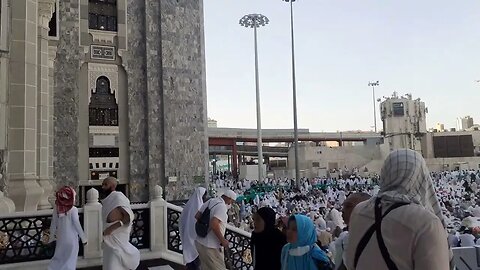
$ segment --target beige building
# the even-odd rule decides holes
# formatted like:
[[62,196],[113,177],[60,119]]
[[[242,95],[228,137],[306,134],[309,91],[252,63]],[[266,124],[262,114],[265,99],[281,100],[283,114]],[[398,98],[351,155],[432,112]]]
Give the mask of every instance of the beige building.
[[133,201],[148,201],[154,186],[158,184],[164,188],[167,199],[184,199],[196,185],[205,183],[208,172],[208,154],[203,19],[203,1],[146,0],[0,0],[0,188],[14,201],[17,212],[50,208],[49,198],[58,186],[69,185],[76,188],[81,203],[85,202],[85,191],[91,187],[99,188],[104,177],[111,176],[118,178],[121,190]]
[[468,130],[474,126],[474,120],[471,116],[468,116],[461,118],[461,129],[464,130]]
[[437,123],[435,129],[437,132],[444,132],[445,130],[445,125],[441,123]]
[[218,122],[214,119],[208,118],[208,128],[217,128]]
[[385,141],[389,146],[390,150],[401,148],[407,148],[417,150],[421,150],[421,139],[423,135],[427,133],[426,124],[426,110],[425,103],[419,99],[413,100],[411,93],[400,97],[395,93],[390,97],[385,99],[380,106],[381,118],[383,122],[383,126]]

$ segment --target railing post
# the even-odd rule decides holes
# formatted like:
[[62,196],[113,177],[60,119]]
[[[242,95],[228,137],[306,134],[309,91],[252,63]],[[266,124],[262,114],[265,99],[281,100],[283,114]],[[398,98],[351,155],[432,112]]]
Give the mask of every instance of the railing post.
[[154,194],[153,199],[149,202],[150,214],[150,235],[151,251],[160,251],[158,252],[166,251],[167,247],[167,242],[168,238],[166,234],[167,234],[167,215],[166,202],[163,198],[163,189],[158,184],[154,188]]
[[0,191],[0,214],[4,214],[11,213],[15,212],[15,205],[13,201],[7,197],[6,197],[2,191]]
[[88,259],[95,258],[99,258],[103,257],[102,252],[103,231],[102,214],[102,206],[99,202],[99,194],[97,190],[92,187],[87,193],[87,202],[84,207],[84,227],[86,235],[87,235],[88,243],[84,250],[84,258]]

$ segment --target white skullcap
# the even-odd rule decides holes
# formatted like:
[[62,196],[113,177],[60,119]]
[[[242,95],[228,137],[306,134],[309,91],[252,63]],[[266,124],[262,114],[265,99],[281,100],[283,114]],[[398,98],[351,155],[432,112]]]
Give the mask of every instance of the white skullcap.
[[235,201],[237,198],[237,194],[233,191],[231,190],[227,190],[223,195]]

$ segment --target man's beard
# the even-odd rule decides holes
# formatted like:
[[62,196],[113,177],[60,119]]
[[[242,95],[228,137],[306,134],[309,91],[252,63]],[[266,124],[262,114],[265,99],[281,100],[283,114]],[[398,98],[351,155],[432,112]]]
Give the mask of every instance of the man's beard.
[[108,190],[102,189],[101,194],[102,192],[102,197],[105,198],[109,196],[113,191],[114,190]]

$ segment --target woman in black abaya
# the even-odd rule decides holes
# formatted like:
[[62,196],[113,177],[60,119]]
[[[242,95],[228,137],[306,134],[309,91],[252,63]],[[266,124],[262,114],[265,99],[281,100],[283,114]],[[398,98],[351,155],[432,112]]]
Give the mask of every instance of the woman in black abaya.
[[262,207],[253,216],[255,228],[251,238],[251,246],[254,268],[256,270],[281,270],[281,253],[283,246],[287,243],[285,235],[275,227],[276,215],[274,210],[268,207]]

